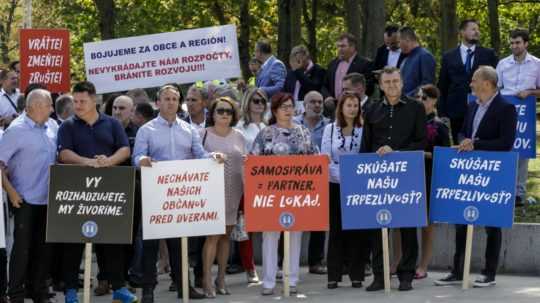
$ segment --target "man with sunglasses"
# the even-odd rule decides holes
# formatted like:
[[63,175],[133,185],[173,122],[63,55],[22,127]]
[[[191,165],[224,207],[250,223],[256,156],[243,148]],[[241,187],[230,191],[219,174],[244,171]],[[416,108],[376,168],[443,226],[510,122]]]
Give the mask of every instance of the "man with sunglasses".
[[[197,129],[177,116],[180,94],[177,88],[171,85],[165,85],[158,92],[158,98],[157,105],[159,109],[158,116],[141,127],[137,133],[135,142],[134,151],[132,158],[133,164],[139,167],[143,166],[152,167],[152,162],[161,161],[208,158],[212,157],[218,161],[223,161],[224,157],[219,153],[207,153],[204,149]],[[143,245],[143,292],[142,303],[154,303],[153,289],[157,283],[157,270],[156,265],[159,247],[159,240],[144,240]],[[171,263],[171,269],[174,274],[178,298],[182,298],[182,283],[180,257],[180,238],[166,239],[168,245]],[[191,299],[203,299],[204,295],[191,286],[188,293]]]

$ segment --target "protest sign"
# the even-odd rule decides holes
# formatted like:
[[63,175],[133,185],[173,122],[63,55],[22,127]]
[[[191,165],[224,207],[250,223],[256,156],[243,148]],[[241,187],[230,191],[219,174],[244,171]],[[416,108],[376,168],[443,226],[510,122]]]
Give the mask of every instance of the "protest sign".
[[95,84],[98,93],[105,93],[126,90],[136,88],[143,88],[159,86],[169,83],[189,83],[198,81],[231,78],[241,76],[236,33],[236,29],[234,25],[221,26],[195,29],[173,32],[109,40],[84,44],[84,50],[85,66],[87,79]]
[[482,151],[460,152],[453,148],[436,147],[434,151],[433,169],[430,208],[430,221],[435,222],[445,222],[455,224],[465,224],[498,227],[511,227],[513,223],[513,215],[515,196],[517,172],[517,152],[492,152]]
[[372,153],[340,156],[341,198],[342,224],[343,229],[371,229],[382,228],[415,227],[425,226],[427,217],[426,212],[424,154],[418,150],[409,152],[392,152],[383,156]]
[[[531,96],[521,99],[516,96],[504,95],[502,97],[509,103],[515,106],[517,115],[516,136],[513,147],[513,151],[518,152],[520,158],[536,158],[536,96]],[[472,95],[468,95],[469,102],[474,102],[477,98]]]
[[245,203],[246,227],[247,231],[323,231],[328,229],[328,160],[327,156],[316,156],[249,156],[245,163]]
[[70,46],[69,31],[65,29],[20,29],[20,90],[24,91],[29,84],[34,83],[44,84],[50,92],[70,92]]
[[66,165],[55,165],[50,168],[49,200],[47,211],[47,219],[46,242],[73,243],[97,243],[130,244],[132,239],[135,169],[128,167],[119,167],[97,168]]
[[163,161],[153,163],[152,167],[141,167],[143,230],[143,239],[155,239],[225,234],[225,203],[224,180],[224,166],[211,159]]

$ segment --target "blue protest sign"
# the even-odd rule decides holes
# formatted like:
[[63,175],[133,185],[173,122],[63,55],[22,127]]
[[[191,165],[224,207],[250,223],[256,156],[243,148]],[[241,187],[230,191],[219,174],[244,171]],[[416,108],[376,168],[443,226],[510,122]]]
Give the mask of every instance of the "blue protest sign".
[[424,153],[420,151],[413,151],[409,152],[392,152],[383,156],[372,153],[340,156],[341,197],[342,228],[346,230],[355,229],[374,229],[379,228],[418,227],[426,225],[426,219]]
[[[536,158],[536,100],[535,96],[530,96],[524,99],[521,99],[515,96],[507,95],[501,96],[509,103],[515,106],[517,115],[516,136],[513,147],[513,151],[518,152],[520,158]],[[469,102],[473,102],[477,99],[474,95],[468,95]]]
[[432,184],[430,200],[430,222],[444,222],[456,224],[466,224],[497,227],[512,227],[517,173],[517,152],[493,152],[481,151],[459,152],[454,148],[435,147],[433,165]]

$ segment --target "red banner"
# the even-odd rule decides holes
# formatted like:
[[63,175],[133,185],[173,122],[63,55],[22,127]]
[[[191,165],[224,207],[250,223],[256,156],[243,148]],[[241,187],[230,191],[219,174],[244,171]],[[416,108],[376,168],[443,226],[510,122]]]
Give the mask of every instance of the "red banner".
[[21,29],[20,34],[20,64],[21,68],[20,81],[20,88],[23,92],[29,84],[34,83],[44,84],[50,92],[70,92],[70,52],[69,31],[64,29]]
[[329,213],[328,198],[329,193],[328,168],[328,156],[249,156],[245,164],[245,202],[246,227],[247,231],[321,231],[328,230]]

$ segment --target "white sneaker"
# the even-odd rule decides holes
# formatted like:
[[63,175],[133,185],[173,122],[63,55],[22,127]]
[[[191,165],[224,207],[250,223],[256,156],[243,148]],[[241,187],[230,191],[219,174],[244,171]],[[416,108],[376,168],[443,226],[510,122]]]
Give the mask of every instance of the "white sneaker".
[[496,285],[496,282],[494,276],[493,278],[483,275],[482,275],[476,279],[473,284],[474,287],[480,288],[492,286]]
[[252,270],[254,271],[247,271],[246,273],[248,284],[255,284],[260,282],[258,275],[256,270]]
[[274,289],[272,288],[263,288],[262,292],[260,293],[264,296],[266,296],[273,295],[274,291]]

